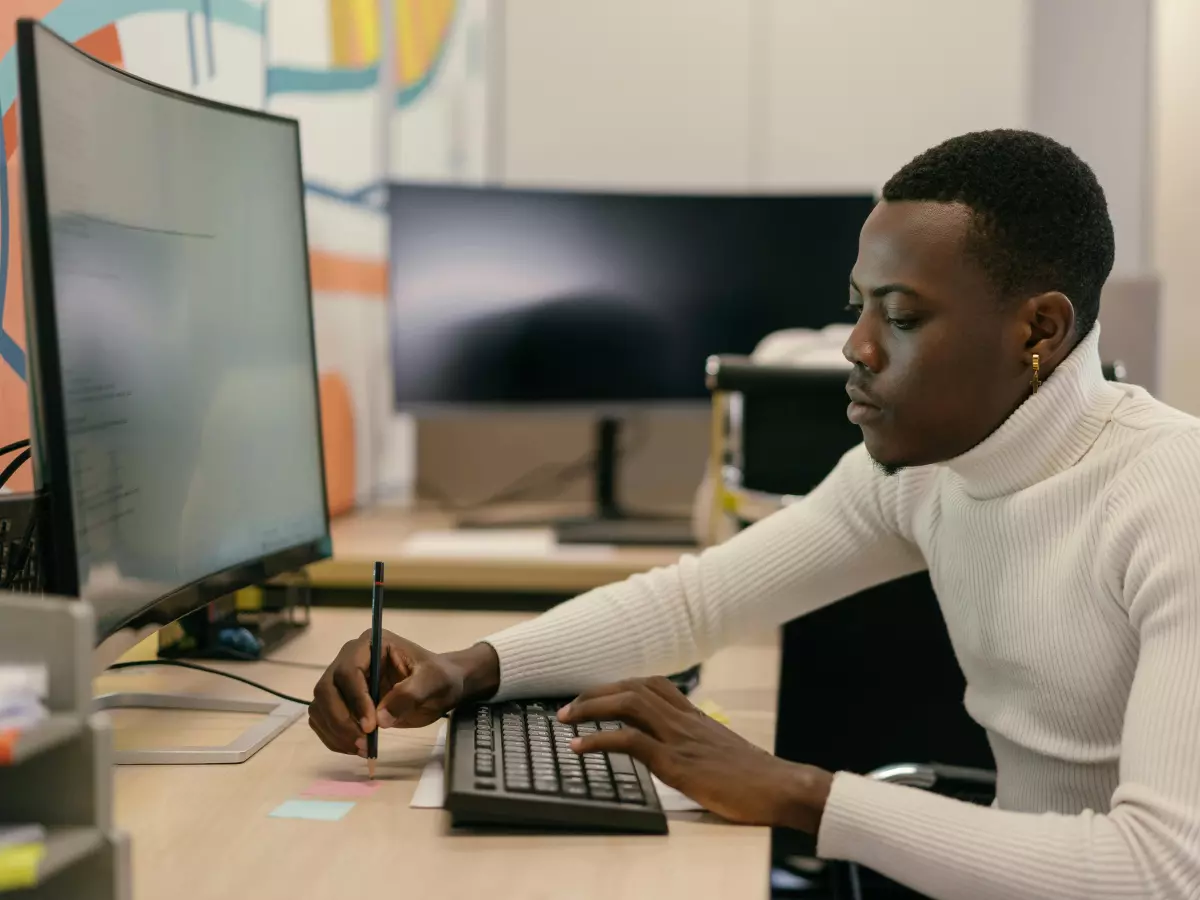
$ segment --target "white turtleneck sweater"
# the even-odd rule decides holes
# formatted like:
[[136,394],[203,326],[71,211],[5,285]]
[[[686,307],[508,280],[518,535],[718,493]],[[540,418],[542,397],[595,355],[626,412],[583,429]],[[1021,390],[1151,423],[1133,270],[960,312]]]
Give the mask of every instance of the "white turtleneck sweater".
[[965,708],[988,733],[998,768],[997,804],[984,807],[847,773],[836,773],[820,827],[817,852],[825,858],[857,861],[938,900],[1153,898],[1200,898],[1200,421],[1160,404],[1140,388],[1103,381],[1096,328],[996,433],[947,464],[910,469],[889,477],[878,472],[861,446],[849,453],[808,497],[699,555],[585,595],[489,639],[500,659],[503,695],[557,693],[622,678],[680,670],[742,636],[775,625],[879,583],[928,567],[966,683]]

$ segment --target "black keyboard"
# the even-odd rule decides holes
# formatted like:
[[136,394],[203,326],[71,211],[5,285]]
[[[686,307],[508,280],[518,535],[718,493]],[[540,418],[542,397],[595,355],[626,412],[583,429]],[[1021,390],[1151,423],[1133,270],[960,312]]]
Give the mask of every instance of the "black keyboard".
[[627,755],[616,753],[591,753],[580,756],[570,749],[569,742],[575,735],[622,728],[619,722],[596,722],[568,725],[557,721],[556,712],[565,700],[528,700],[462,707],[451,716],[446,753],[446,807],[455,826],[497,825],[518,828],[557,829],[635,833],[665,833],[668,825],[647,767]]

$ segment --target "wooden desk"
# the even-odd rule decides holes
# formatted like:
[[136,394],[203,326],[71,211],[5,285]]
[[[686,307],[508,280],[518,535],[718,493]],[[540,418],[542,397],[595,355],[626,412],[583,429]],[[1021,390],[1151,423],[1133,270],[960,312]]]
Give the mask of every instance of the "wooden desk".
[[[364,761],[328,753],[302,720],[245,763],[237,766],[119,767],[115,777],[116,821],[132,835],[134,895],[139,900],[222,900],[245,897],[255,900],[344,900],[349,897],[516,898],[694,898],[765,897],[768,890],[769,830],[728,825],[704,814],[673,815],[668,836],[519,836],[450,834],[445,812],[408,807],[436,730],[385,731],[380,739],[382,788],[336,823],[270,819],[267,813],[317,779],[362,775]],[[772,747],[779,654],[774,635],[720,652],[705,665],[700,696],[722,705],[735,729],[764,748]],[[226,714],[124,711],[113,714],[117,744],[201,744],[225,742],[246,724],[243,717]],[[435,649],[457,648],[526,617],[522,614],[396,610],[385,615],[385,626]],[[257,697],[262,695],[234,682],[201,673],[155,668],[99,678],[101,689],[162,690]],[[368,622],[361,610],[316,610],[313,627],[281,651],[281,658],[324,663]],[[319,672],[262,662],[230,665],[234,670],[288,692],[307,697]]]
[[[312,584],[317,590],[370,588],[374,560],[385,561],[389,589],[405,591],[512,592],[570,596],[660,566],[675,563],[684,552],[679,548],[641,548],[559,547],[536,557],[482,555],[469,557],[423,556],[405,553],[404,542],[419,531],[453,528],[452,516],[436,511],[415,512],[385,506],[360,511],[335,519],[332,525],[333,558],[307,568]],[[533,505],[508,508],[512,518],[519,520],[567,514],[580,510],[557,506]]]

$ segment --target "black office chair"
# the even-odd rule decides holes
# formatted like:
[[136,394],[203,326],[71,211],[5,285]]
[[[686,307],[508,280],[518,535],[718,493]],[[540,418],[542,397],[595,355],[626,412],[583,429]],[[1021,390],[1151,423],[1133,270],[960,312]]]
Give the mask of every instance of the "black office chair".
[[[965,687],[928,574],[920,573],[874,587],[784,625],[775,752],[779,757],[927,789],[986,805],[994,798],[994,761],[983,729],[968,716],[962,703]],[[713,512],[743,527],[804,495],[823,479],[846,451],[861,442],[861,431],[846,419],[846,370],[810,370],[781,365],[760,365],[744,357],[714,357],[708,363],[708,383],[713,399],[713,457],[709,468],[717,481]],[[778,828],[772,832],[772,897],[896,898],[921,896],[861,866],[824,863],[816,859],[814,838]],[[1109,380],[1123,380],[1123,367],[1118,362],[1104,367]]]

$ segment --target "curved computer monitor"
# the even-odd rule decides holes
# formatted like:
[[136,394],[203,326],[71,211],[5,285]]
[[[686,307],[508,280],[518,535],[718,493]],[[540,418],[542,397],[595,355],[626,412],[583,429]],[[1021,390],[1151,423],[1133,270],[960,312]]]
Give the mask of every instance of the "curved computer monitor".
[[296,121],[208,101],[150,83],[93,59],[32,20],[18,23],[20,119],[23,152],[31,394],[38,480],[48,499],[43,577],[47,591],[86,599],[95,607],[99,642],[120,629],[165,624],[213,600],[330,554],[298,129]]
[[390,326],[395,404],[406,411],[567,407],[607,409],[706,402],[705,361],[713,354],[748,354],[765,335],[786,328],[815,328],[851,320],[846,309],[848,277],[857,253],[859,230],[876,202],[871,193],[808,195],[698,195],[502,188],[400,183],[391,186]]

